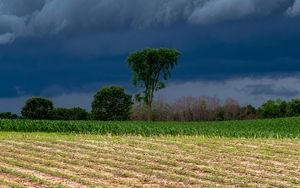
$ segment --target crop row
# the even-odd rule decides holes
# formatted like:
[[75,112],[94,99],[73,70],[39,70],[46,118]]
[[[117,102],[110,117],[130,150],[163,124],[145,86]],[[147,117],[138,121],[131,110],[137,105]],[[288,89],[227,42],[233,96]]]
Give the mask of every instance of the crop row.
[[0,120],[0,131],[21,132],[51,132],[74,133],[87,133],[107,135],[138,135],[147,136],[176,135],[201,135],[211,137],[234,137],[257,138],[300,138],[300,118],[282,118],[284,119],[263,120],[241,121],[213,122],[200,122],[196,123],[188,122],[112,122],[90,121],[43,121],[21,120]]
[[[297,187],[300,183],[300,157],[299,150],[300,144],[299,140],[292,140],[284,139],[280,140],[268,139],[253,142],[249,139],[200,138],[190,137],[117,137],[106,136],[77,139],[72,136],[60,136],[57,140],[50,137],[46,139],[33,138],[25,140],[4,139],[0,141],[0,185],[11,187],[20,187],[24,186],[41,187],[134,187],[142,186],[147,187],[216,187],[220,186],[231,187]],[[292,147],[284,149],[284,145],[291,145]],[[239,140],[242,144],[238,145]]]

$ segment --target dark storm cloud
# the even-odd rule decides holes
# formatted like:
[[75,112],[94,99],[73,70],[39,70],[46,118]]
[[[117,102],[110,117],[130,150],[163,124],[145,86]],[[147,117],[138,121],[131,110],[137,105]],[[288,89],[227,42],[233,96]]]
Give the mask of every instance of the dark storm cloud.
[[300,13],[300,0],[295,0],[292,6],[290,7],[289,8],[286,12],[287,14],[288,15],[292,17],[298,16]]
[[169,100],[173,100],[182,96],[192,96],[196,97],[203,96],[214,96],[224,101],[228,98],[232,98],[239,101],[242,104],[252,104],[258,106],[270,99],[277,99],[290,100],[293,98],[300,98],[300,74],[296,74],[293,76],[288,76],[274,77],[270,76],[262,77],[246,77],[230,79],[223,80],[217,81],[192,81],[181,83],[172,83],[165,89],[159,92],[158,95],[163,96]]
[[[9,105],[12,101],[6,102],[7,98],[20,97],[19,106],[24,101],[24,96],[41,95],[54,98],[61,104],[70,96],[87,96],[81,101],[88,101],[96,90],[105,85],[109,85],[113,83],[124,86],[128,90],[134,92],[130,85],[131,74],[126,64],[126,58],[130,52],[148,47],[161,47],[176,48],[182,52],[179,65],[172,74],[172,84],[181,83],[182,91],[199,91],[197,95],[212,95],[222,90],[226,91],[225,96],[233,96],[242,101],[261,102],[268,97],[281,96],[285,97],[298,96],[292,88],[299,87],[298,79],[300,70],[300,55],[299,51],[300,37],[300,0],[121,0],[0,0],[0,99],[0,103]],[[260,82],[271,85],[276,84],[278,77],[284,77],[293,78],[288,88],[284,90],[285,79],[280,79],[281,84],[263,89]],[[254,79],[268,77],[267,81]],[[243,86],[236,90],[235,83]],[[177,96],[190,94],[179,92]],[[222,87],[224,81],[228,87]],[[66,106],[70,106],[72,97]],[[212,88],[205,93],[207,87]],[[172,93],[172,87],[167,92]],[[256,98],[261,96],[260,101]],[[83,106],[87,106],[87,102]]]
[[257,85],[249,85],[244,88],[245,90],[250,92],[250,94],[255,95],[265,95],[281,97],[293,97],[298,95],[299,93],[299,91],[295,89],[289,88],[282,86],[279,88],[277,88],[275,84],[259,84]]
[[[277,11],[281,11],[281,15],[286,13],[291,16],[297,16],[299,12],[299,1],[287,0],[187,0],[153,0],[149,1],[131,0],[91,0],[87,1],[81,0],[28,0],[24,1],[16,0],[0,0],[0,28],[3,30],[1,34],[5,34],[2,38],[6,37],[10,34],[16,37],[21,36],[32,35],[55,34],[68,31],[73,33],[96,29],[98,32],[117,31],[128,28],[142,29],[157,25],[162,25],[166,26],[181,22],[191,24],[208,24],[236,20],[246,19],[250,17],[261,17],[269,15]],[[1,39],[2,43],[12,41]]]

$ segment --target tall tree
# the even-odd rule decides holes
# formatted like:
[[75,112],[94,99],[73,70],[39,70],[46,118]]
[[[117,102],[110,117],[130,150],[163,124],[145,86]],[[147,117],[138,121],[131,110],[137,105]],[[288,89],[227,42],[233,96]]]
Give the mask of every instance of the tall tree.
[[180,52],[176,50],[163,48],[156,49],[146,49],[132,53],[128,58],[128,64],[131,69],[133,73],[133,77],[132,82],[134,86],[139,87],[143,89],[142,93],[135,96],[138,101],[142,101],[147,105],[148,111],[148,120],[152,120],[152,105],[154,94],[154,92],[159,90],[165,87],[164,81],[168,80],[170,76],[171,71],[178,62],[178,58],[180,54]]

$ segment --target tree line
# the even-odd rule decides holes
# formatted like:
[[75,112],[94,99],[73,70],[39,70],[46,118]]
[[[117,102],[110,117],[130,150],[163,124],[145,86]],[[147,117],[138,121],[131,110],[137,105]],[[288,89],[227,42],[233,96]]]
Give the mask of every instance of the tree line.
[[[242,106],[235,100],[229,98],[223,105],[218,99],[209,97],[203,98],[184,97],[172,103],[167,103],[162,100],[158,100],[154,101],[154,93],[159,90],[165,88],[165,82],[170,78],[172,69],[178,64],[180,52],[176,50],[163,48],[156,49],[146,49],[130,54],[126,62],[133,73],[132,84],[141,90],[133,97],[125,92],[122,87],[114,86],[104,88],[95,94],[92,104],[92,109],[91,113],[81,108],[73,108],[69,109],[63,108],[54,108],[53,104],[50,100],[39,97],[34,97],[27,100],[21,112],[22,118],[29,119],[43,119],[66,120],[88,120],[88,119],[109,121],[116,120],[154,120],[193,121],[229,120],[238,119],[274,118],[281,117],[296,116],[300,115],[300,99],[295,99],[289,102],[280,100],[270,100],[258,108],[256,108],[250,105]],[[19,117],[11,113],[1,113],[0,118],[14,119]]]
[[39,97],[33,97],[27,100],[21,111],[21,118],[27,119],[50,120],[95,120],[110,121],[117,120],[122,121],[131,119],[132,101],[132,95],[126,94],[123,88],[116,86],[112,86],[110,87],[106,87],[102,89],[94,95],[94,99],[92,102],[92,110],[90,113],[83,109],[78,107],[76,108],[54,108],[53,102],[48,99]]
[[[238,120],[265,119],[275,118],[290,117],[300,116],[300,99],[294,99],[289,101],[279,100],[281,99],[273,100],[269,100],[262,104],[261,106],[257,107],[250,105],[240,105],[238,101],[230,98],[223,102],[219,99],[215,97],[182,97],[172,102],[167,102],[162,98],[156,100],[153,104],[153,120],[160,121],[215,121]],[[147,119],[144,106],[137,103],[133,108],[133,112],[132,117],[135,120],[143,120]]]
[[[153,101],[152,106],[152,121],[216,121],[239,120],[244,120],[289,117],[300,116],[300,99],[295,99],[288,101],[278,99],[276,100],[269,100],[257,108],[251,105],[240,105],[235,99],[228,99],[224,102],[215,97],[183,97],[171,102],[166,102],[163,98],[159,98]],[[84,109],[78,107],[76,108],[54,108],[53,104],[49,99],[37,97],[34,97],[27,100],[21,112],[21,116],[7,112],[5,113],[0,113],[0,119],[17,119],[56,120],[90,120],[113,121],[125,121],[129,120],[142,121],[148,120],[149,111],[147,107],[141,103],[134,101],[131,95],[126,93],[123,88],[116,86],[109,87],[106,87],[97,92],[92,103],[92,108],[91,112],[88,112]]]

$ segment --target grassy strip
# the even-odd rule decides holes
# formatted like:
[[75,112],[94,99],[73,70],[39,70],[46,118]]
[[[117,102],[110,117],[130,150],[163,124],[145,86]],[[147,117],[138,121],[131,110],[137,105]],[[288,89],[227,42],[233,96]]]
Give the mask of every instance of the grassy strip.
[[75,176],[70,175],[57,171],[49,170],[49,169],[37,166],[34,166],[30,164],[20,162],[16,160],[10,159],[6,158],[8,157],[2,156],[4,157],[0,157],[0,161],[12,165],[20,167],[29,169],[34,170],[47,174],[57,177],[71,180],[75,182],[80,183],[84,185],[95,187],[99,186],[103,186],[98,184],[97,184]]
[[288,118],[268,120],[236,121],[214,122],[134,122],[108,122],[86,121],[43,121],[21,120],[0,120],[0,131],[31,132],[49,132],[72,133],[89,133],[107,135],[140,135],[144,136],[165,135],[203,135],[209,137],[231,137],[238,138],[242,137],[249,138],[300,138],[300,117],[295,118]]
[[50,187],[57,188],[71,188],[68,186],[64,186],[60,184],[56,184],[46,180],[36,177],[36,176],[25,173],[24,173],[14,170],[1,166],[0,167],[0,171],[4,173],[13,175],[29,180],[37,183],[41,185],[46,185]]

